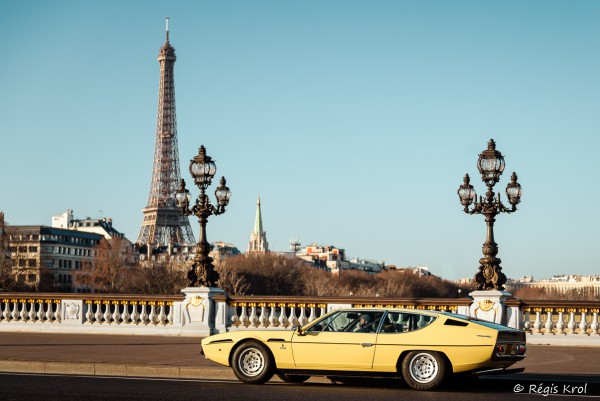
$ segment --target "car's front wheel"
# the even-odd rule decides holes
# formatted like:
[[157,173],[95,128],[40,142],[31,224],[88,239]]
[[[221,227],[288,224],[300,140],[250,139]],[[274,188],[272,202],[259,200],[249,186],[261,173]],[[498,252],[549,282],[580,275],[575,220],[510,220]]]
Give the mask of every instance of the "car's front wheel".
[[276,374],[278,378],[287,383],[302,383],[306,381],[311,377],[307,375],[305,375],[285,374],[280,372]]
[[446,372],[446,365],[444,357],[439,352],[423,351],[413,351],[406,355],[402,363],[402,376],[406,383],[412,388],[416,390],[432,390],[438,387],[443,382]]
[[231,363],[234,373],[239,380],[245,383],[256,384],[261,384],[270,380],[274,373],[274,364],[272,355],[265,345],[257,341],[248,341],[239,346],[234,352]]

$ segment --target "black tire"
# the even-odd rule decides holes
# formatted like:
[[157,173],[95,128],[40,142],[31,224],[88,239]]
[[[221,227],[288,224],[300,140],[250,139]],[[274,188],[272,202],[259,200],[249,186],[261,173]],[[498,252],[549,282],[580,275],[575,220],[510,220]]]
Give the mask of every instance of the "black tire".
[[429,351],[412,351],[406,355],[402,362],[402,375],[404,380],[412,389],[419,390],[433,390],[440,386],[444,379],[446,374],[446,360],[440,353]]
[[241,382],[252,384],[262,384],[271,379],[274,373],[274,364],[272,355],[269,349],[263,343],[256,341],[248,341],[236,348],[232,356],[231,363],[232,368],[235,375]]
[[276,374],[278,378],[287,383],[302,383],[308,380],[311,377],[308,375],[303,375],[285,374],[280,372],[276,373]]

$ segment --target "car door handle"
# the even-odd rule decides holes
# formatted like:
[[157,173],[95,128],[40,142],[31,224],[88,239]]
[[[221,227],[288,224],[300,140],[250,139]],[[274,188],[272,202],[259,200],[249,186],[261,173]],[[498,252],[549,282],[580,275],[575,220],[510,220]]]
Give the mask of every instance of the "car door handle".
[[371,343],[361,343],[361,346],[364,347],[370,347],[374,345]]

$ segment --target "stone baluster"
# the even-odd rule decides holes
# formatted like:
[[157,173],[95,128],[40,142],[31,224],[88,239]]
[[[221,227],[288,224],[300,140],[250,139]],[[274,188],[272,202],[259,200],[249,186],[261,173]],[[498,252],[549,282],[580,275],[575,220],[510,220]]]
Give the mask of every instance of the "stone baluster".
[[44,303],[43,300],[38,300],[37,302],[38,306],[37,315],[37,320],[39,323],[43,323],[45,319]]
[[598,314],[598,309],[593,309],[592,311],[593,315],[592,322],[590,327],[592,332],[589,334],[593,335],[597,335],[599,334],[598,329],[599,329]]
[[125,324],[129,324],[130,322],[131,316],[129,312],[129,306],[127,301],[122,301],[121,303],[123,307],[123,312],[121,315],[122,322]]
[[299,324],[302,326],[306,325],[308,323],[308,319],[306,315],[306,305],[304,304],[298,304],[299,308],[300,306],[300,311]]
[[308,321],[311,322],[315,320],[317,316],[316,315],[316,305],[314,304],[310,304],[308,305],[310,308],[310,314],[308,318]]
[[85,323],[90,324],[94,323],[93,322],[94,315],[92,309],[93,309],[93,305],[91,301],[87,300],[86,300],[84,304],[86,309],[85,314]]
[[536,318],[533,325],[533,332],[536,333],[540,333],[542,325],[541,318],[541,309],[539,308],[535,308],[534,310],[536,314]]
[[157,324],[158,319],[158,315],[156,311],[156,303],[154,302],[150,302],[149,304],[150,306],[149,323],[155,325]]
[[275,327],[279,326],[279,322],[277,318],[276,311],[276,303],[269,303],[268,305],[270,309],[270,313],[268,321],[270,327]]
[[320,316],[324,316],[327,312],[326,311],[326,304],[322,304],[320,309],[321,313],[320,311]]
[[131,320],[132,324],[138,325],[140,316],[139,313],[139,307],[137,301],[132,301],[131,303],[132,307]]
[[105,323],[111,324],[111,319],[112,318],[110,301],[105,301],[103,302],[104,308],[104,312],[103,316]]
[[35,304],[35,300],[31,299],[26,301],[29,307],[28,314],[28,321],[35,322],[37,314],[36,311]]
[[553,331],[553,316],[552,318],[553,309],[551,308],[547,308],[546,310],[547,314],[546,321],[544,326],[546,335],[554,334]]
[[287,328],[290,323],[286,315],[286,304],[284,303],[279,303],[278,305],[280,309],[280,312],[278,320],[279,322],[279,326],[282,327]]
[[259,323],[260,327],[267,328],[269,325],[269,320],[267,314],[266,304],[264,303],[260,303],[260,309],[261,307],[260,314]]
[[140,301],[139,303],[141,308],[141,312],[139,317],[140,321],[141,324],[146,325],[147,325],[148,321],[147,304],[145,301]]
[[575,326],[576,328],[575,321],[575,309],[569,309],[569,315],[570,313],[569,321],[567,326],[569,331],[568,330],[568,334],[576,334],[575,331]]
[[27,321],[27,305],[25,300],[20,300],[21,308],[20,307],[19,319],[24,322]]
[[114,308],[114,311],[112,315],[112,320],[115,324],[119,324],[121,323],[121,319],[120,306],[118,301],[113,301],[112,304]]
[[530,309],[526,307],[525,311],[523,323],[523,329],[526,331],[530,331],[532,326],[530,313]]
[[579,325],[580,333],[580,334],[585,335],[587,334],[587,327],[588,329],[587,320],[587,309],[582,309],[581,312],[581,320]]
[[15,299],[11,301],[11,302],[13,306],[12,309],[11,314],[10,314],[13,321],[19,319],[19,305],[16,299]]
[[101,303],[100,301],[94,301],[95,315],[94,313],[95,323],[101,324],[103,320],[103,316],[102,312]]
[[292,327],[299,325],[299,323],[298,319],[296,315],[296,304],[289,304],[290,309],[289,322]]
[[558,314],[558,320],[556,326],[557,330],[557,334],[562,335],[566,334],[564,331],[565,326],[564,317],[564,308],[557,308]]
[[241,324],[240,319],[237,312],[238,306],[237,308],[237,303],[232,303],[230,306],[229,311],[231,315],[231,325],[236,328]]
[[254,303],[249,304],[249,305],[251,309],[249,319],[252,326],[257,327],[258,327],[260,323],[257,315],[256,304]]
[[158,315],[158,324],[163,325],[163,326],[166,325],[167,317],[166,313],[165,312],[166,307],[165,302],[159,302],[158,305],[159,312]]
[[248,327],[250,324],[250,320],[247,315],[246,303],[242,303],[240,304],[241,308],[241,313],[239,319],[240,320],[240,324],[244,327]]

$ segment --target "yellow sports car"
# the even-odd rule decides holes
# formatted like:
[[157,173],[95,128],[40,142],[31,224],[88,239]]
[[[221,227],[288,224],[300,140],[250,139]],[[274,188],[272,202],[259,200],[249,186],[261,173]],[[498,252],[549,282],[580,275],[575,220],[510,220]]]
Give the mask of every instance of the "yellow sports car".
[[449,313],[409,309],[373,308],[338,309],[304,326],[288,330],[249,330],[224,333],[210,336],[202,340],[202,351],[206,358],[227,366],[231,366],[237,378],[246,383],[265,383],[276,373],[283,381],[300,383],[315,375],[340,377],[349,376],[400,377],[412,388],[418,390],[431,390],[437,388],[449,373],[486,371],[509,372],[505,369],[526,356],[525,332],[500,325]]

